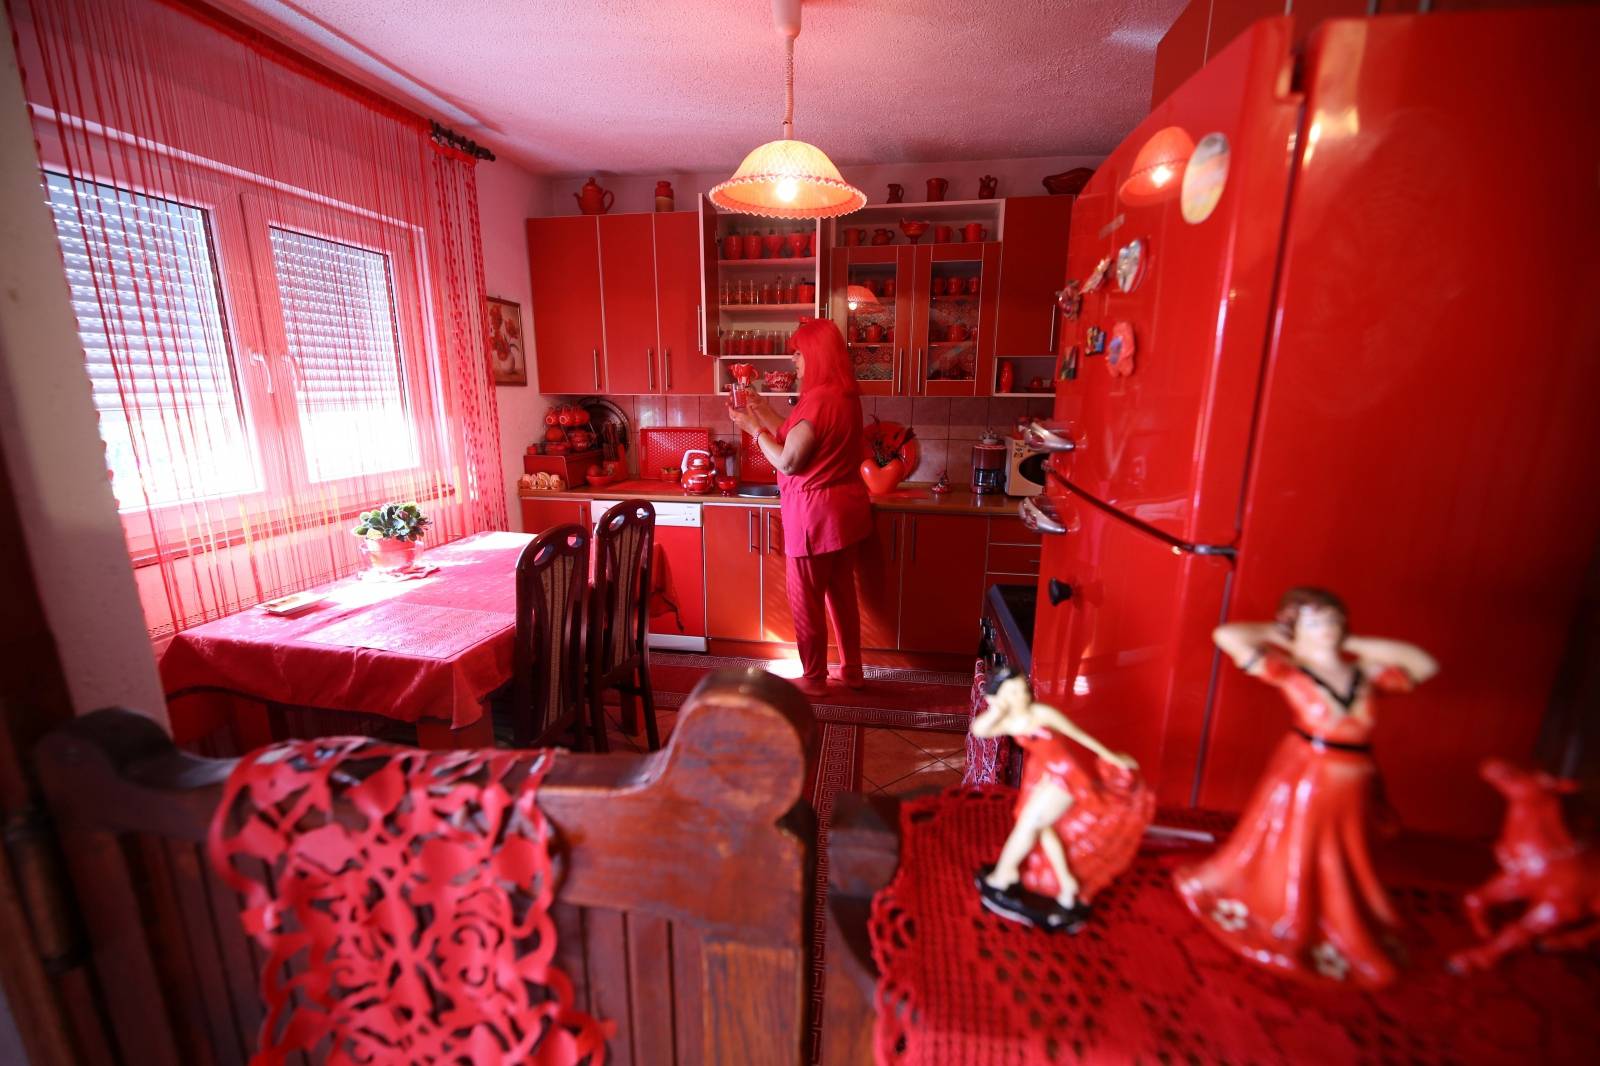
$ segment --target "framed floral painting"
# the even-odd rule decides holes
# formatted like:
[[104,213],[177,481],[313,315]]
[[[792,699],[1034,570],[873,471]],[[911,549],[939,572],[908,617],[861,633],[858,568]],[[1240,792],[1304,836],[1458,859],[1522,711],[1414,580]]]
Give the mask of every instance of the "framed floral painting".
[[488,352],[493,380],[496,385],[524,386],[528,384],[524,336],[519,303],[494,297],[488,297]]

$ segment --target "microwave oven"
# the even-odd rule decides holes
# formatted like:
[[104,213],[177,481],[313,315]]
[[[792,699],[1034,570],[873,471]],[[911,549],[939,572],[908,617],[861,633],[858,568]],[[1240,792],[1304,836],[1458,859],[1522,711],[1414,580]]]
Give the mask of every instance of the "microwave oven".
[[1009,441],[1010,451],[1004,491],[1009,496],[1019,497],[1038,495],[1043,491],[1046,477],[1046,466],[1049,456],[1048,452],[1029,446],[1024,440],[1014,438]]

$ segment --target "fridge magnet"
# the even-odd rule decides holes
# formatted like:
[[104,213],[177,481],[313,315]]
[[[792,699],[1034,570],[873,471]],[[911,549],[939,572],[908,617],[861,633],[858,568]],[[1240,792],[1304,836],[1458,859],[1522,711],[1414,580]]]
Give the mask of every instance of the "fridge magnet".
[[1059,312],[1068,320],[1076,320],[1081,312],[1082,301],[1081,284],[1074,280],[1067,282],[1063,289],[1058,291],[1056,295],[1056,300]]
[[1401,641],[1351,635],[1346,608],[1338,597],[1320,588],[1294,588],[1282,597],[1274,621],[1228,623],[1215,630],[1214,642],[1242,671],[1281,690],[1291,709],[1293,728],[1280,742],[1230,838],[1205,861],[1175,871],[1175,887],[1192,913],[1222,944],[1252,962],[1289,977],[1375,989],[1390,984],[1398,974],[1399,918],[1374,872],[1367,842],[1367,827],[1376,809],[1377,768],[1370,747],[1379,694],[1403,693],[1437,673],[1435,661],[1421,649]]
[[1082,286],[1082,292],[1086,294],[1097,291],[1106,280],[1112,264],[1112,258],[1108,256],[1101,259]]
[[1086,329],[1085,342],[1085,355],[1101,355],[1106,353],[1106,334],[1104,330],[1095,326],[1091,326]]
[[1135,239],[1120,248],[1117,253],[1115,264],[1115,282],[1117,290],[1124,293],[1132,292],[1141,280],[1144,266],[1145,244],[1144,239]]
[[488,344],[491,375],[495,385],[524,386],[528,384],[524,341],[519,304],[513,301],[488,296],[487,301]]
[[1063,357],[1058,375],[1059,380],[1066,381],[1075,380],[1078,374],[1079,352],[1078,346],[1073,345],[1068,348]]
[[1133,329],[1130,323],[1122,320],[1114,324],[1107,350],[1108,368],[1113,376],[1127,377],[1132,374],[1134,367],[1135,345]]
[[[1600,942],[1600,849],[1594,841],[1577,838],[1566,828],[1561,797],[1579,791],[1577,782],[1517,767],[1504,759],[1490,758],[1481,767],[1481,776],[1505,796],[1508,806],[1502,830],[1493,850],[1501,871],[1464,897],[1467,916],[1482,944],[1451,956],[1450,968],[1460,974],[1494,967],[1505,955],[1529,948],[1541,951],[1578,951]],[[1495,911],[1508,915],[1498,929],[1491,924]]]
[[1208,219],[1214,210],[1226,186],[1230,160],[1230,148],[1226,136],[1218,131],[1202,137],[1190,158],[1181,182],[1180,209],[1184,220],[1190,224],[1198,224]]
[[[1025,751],[1022,785],[1014,809],[1014,824],[995,863],[978,869],[974,881],[984,907],[1004,918],[1047,931],[1077,932],[1087,920],[1092,899],[1130,863],[1154,813],[1155,795],[1143,784],[1133,758],[1113,752],[1068,719],[1059,709],[1035,701],[1027,678],[1004,668],[990,681],[985,698],[986,709],[973,720],[970,732],[979,739],[1012,737]],[[1081,766],[1073,745],[1087,749],[1096,759],[1092,771]]]

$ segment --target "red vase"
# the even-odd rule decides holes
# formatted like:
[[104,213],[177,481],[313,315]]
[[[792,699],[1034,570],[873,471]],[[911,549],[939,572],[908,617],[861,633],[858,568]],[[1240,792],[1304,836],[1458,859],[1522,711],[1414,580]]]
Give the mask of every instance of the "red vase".
[[998,393],[1008,394],[1014,391],[1015,377],[1014,365],[1009,361],[1002,361],[997,389]]
[[871,495],[885,495],[893,491],[905,477],[907,473],[904,463],[898,457],[880,468],[874,459],[868,458],[861,463],[860,471]]

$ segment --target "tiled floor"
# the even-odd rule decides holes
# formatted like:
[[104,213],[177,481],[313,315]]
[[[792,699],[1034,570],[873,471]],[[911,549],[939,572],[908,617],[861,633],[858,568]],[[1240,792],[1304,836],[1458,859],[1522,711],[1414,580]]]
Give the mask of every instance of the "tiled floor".
[[[917,791],[941,788],[961,783],[965,761],[965,735],[938,732],[862,727],[864,735],[861,791],[868,794],[904,795]],[[618,707],[607,707],[607,734],[611,750],[619,752],[642,752],[646,750],[644,735],[631,736],[621,731]],[[677,710],[661,709],[656,713],[663,745],[669,736],[677,718]]]
[[868,794],[903,795],[916,791],[941,788],[960,783],[963,775],[965,755],[965,739],[963,735],[923,731],[911,731],[864,727],[863,774],[861,789]]

